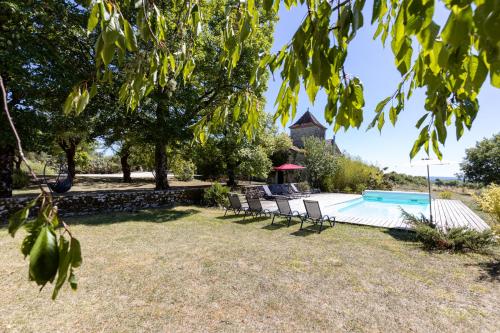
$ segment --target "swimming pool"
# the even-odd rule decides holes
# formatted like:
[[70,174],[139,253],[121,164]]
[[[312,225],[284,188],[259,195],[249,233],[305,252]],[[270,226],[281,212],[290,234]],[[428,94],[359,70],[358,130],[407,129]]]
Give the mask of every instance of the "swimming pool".
[[377,191],[376,191],[365,191],[362,197],[357,199],[351,200],[338,205],[335,210],[340,214],[358,217],[376,218],[399,219],[401,216],[401,208],[410,213],[418,215],[423,214],[428,217],[429,215],[429,201],[428,194],[424,193],[414,192]]

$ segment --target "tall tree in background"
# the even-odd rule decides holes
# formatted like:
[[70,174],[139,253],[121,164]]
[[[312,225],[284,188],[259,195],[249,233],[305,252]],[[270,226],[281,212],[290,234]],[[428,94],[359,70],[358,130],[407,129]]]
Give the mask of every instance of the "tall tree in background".
[[461,169],[467,181],[478,182],[488,185],[487,184],[493,183],[500,184],[500,134],[496,134],[491,138],[477,142],[475,147],[466,150],[466,156],[460,166]]

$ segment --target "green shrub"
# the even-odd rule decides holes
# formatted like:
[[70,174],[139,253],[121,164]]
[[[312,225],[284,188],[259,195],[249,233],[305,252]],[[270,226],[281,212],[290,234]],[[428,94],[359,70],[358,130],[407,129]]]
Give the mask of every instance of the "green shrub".
[[452,193],[451,191],[443,191],[439,193],[438,196],[441,199],[451,199],[453,194]]
[[382,190],[391,189],[391,183],[385,179],[383,172],[378,167],[368,164],[357,158],[353,158],[346,156],[338,158],[338,167],[336,171],[329,180],[333,189],[342,190],[345,192],[355,192],[360,193],[367,189],[375,189]]
[[172,170],[176,179],[180,181],[189,181],[193,179],[194,178],[195,166],[193,162],[189,160],[179,159],[178,159],[173,163]]
[[491,230],[479,231],[474,230],[463,227],[457,227],[442,229],[438,227],[427,219],[424,215],[418,217],[402,210],[402,216],[407,223],[414,226],[414,230],[418,240],[422,243],[424,248],[430,250],[446,250],[454,252],[465,252],[470,251],[477,252],[481,252],[496,244],[497,242],[495,235]]
[[299,182],[297,185],[298,190],[302,192],[305,192],[310,191],[310,186],[308,182]]
[[12,185],[13,189],[21,189],[27,187],[30,183],[30,178],[28,174],[23,171],[19,171],[15,170],[12,175]]
[[500,223],[500,186],[495,184],[491,184],[482,191],[480,195],[474,195],[474,198],[479,206],[481,210],[488,213],[495,219],[497,223]]
[[228,200],[227,195],[229,192],[229,188],[218,183],[214,183],[211,187],[206,189],[204,195],[204,201],[206,205],[211,206],[217,206],[222,207],[228,205]]

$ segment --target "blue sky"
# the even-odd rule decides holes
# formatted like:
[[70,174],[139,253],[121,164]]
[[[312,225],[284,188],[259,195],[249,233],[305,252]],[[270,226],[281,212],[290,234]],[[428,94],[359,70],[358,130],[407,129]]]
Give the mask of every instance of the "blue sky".
[[[372,37],[375,30],[370,24],[371,12],[371,5],[367,3],[364,10],[365,25],[350,44],[346,70],[348,74],[358,76],[363,81],[365,95],[364,122],[359,129],[340,130],[336,136],[336,141],[341,149],[368,162],[400,172],[416,175],[426,175],[425,167],[410,167],[409,152],[419,132],[415,127],[415,123],[424,113],[424,90],[415,91],[412,97],[406,104],[405,110],[401,112],[395,127],[387,120],[381,135],[376,128],[366,132],[367,124],[372,120],[377,103],[394,92],[400,80],[400,75],[395,66],[390,46],[383,48],[379,40],[373,41]],[[457,143],[454,126],[449,128],[447,142],[443,150],[443,159],[459,163],[465,155],[465,149],[474,146],[477,141],[490,136],[500,131],[500,120],[498,112],[500,100],[500,90],[492,87],[488,77],[479,95],[480,111],[470,131],[466,131]],[[290,40],[305,14],[304,7],[294,8],[288,11],[282,6],[279,13],[280,18],[275,28],[273,52],[277,52],[286,43]],[[324,93],[319,93],[314,104],[310,103],[305,91],[301,91],[296,119],[308,108],[323,124],[328,125],[324,119],[324,107],[326,100]],[[275,73],[275,81],[271,77],[266,95],[266,111],[274,114],[274,103],[281,84],[279,73]],[[446,165],[432,166],[432,176],[452,176],[460,169],[457,163]],[[440,7],[435,14],[435,21],[443,27],[448,13]],[[332,126],[328,126],[327,138],[331,138],[333,134]],[[421,153],[415,159],[423,158],[425,154]]]

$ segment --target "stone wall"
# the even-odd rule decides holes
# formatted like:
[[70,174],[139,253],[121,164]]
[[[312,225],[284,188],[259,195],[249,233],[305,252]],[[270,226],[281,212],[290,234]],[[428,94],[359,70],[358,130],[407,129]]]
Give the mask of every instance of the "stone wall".
[[[187,188],[158,191],[149,190],[129,191],[107,191],[85,192],[54,196],[54,200],[58,206],[61,216],[67,216],[86,215],[100,213],[123,211],[136,211],[142,209],[166,206],[170,206],[174,204],[200,204],[203,197],[204,187],[197,187],[195,188]],[[25,206],[31,200],[33,200],[33,196],[22,197],[0,198],[0,223],[6,223],[9,215]]]
[[290,135],[293,142],[293,145],[297,147],[302,148],[304,147],[304,138],[311,137],[311,136],[316,137],[321,139],[325,139],[325,129],[315,126],[304,126],[306,127],[292,128],[290,130]]

